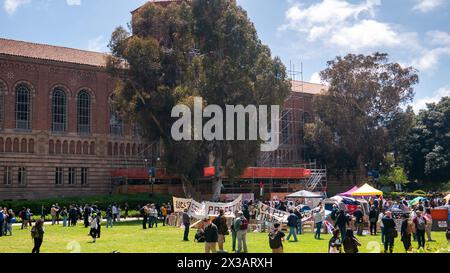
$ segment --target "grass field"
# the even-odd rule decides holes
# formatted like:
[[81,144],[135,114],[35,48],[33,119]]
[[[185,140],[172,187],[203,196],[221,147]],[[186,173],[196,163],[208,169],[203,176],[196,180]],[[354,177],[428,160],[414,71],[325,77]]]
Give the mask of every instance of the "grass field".
[[[203,253],[205,244],[192,242],[196,230],[192,229],[190,234],[191,242],[182,242],[183,230],[179,228],[158,226],[158,228],[143,230],[140,222],[123,222],[110,229],[106,229],[103,223],[101,238],[95,243],[91,243],[92,239],[88,234],[89,229],[79,224],[75,227],[45,226],[45,233],[44,242],[41,248],[41,253],[68,253],[72,252],[91,253],[109,253],[116,251],[123,253]],[[33,245],[29,230],[23,230],[15,226],[13,230],[13,236],[0,237],[0,253],[30,253]],[[307,233],[299,236],[299,243],[289,242],[284,243],[286,253],[322,253],[327,252],[328,239],[331,235],[323,235],[323,240],[315,240],[313,233]],[[269,253],[267,233],[249,233],[247,239],[248,248],[251,253]],[[433,232],[433,238],[436,242],[427,243],[428,252],[444,251],[449,253],[449,247],[444,232]],[[364,236],[359,238],[362,243],[360,253],[377,252],[377,244],[381,241],[379,236]],[[400,239],[396,239],[395,253],[403,253],[403,246]],[[227,236],[226,250],[231,251],[231,236]],[[417,248],[417,243],[413,241],[413,246]]]

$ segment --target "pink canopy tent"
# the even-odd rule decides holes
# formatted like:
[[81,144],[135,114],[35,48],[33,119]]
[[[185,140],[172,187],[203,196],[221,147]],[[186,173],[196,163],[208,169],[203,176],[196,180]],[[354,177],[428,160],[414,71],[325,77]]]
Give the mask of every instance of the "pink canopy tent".
[[347,191],[343,193],[339,194],[339,196],[345,196],[349,197],[353,196],[351,194],[357,190],[359,189],[357,188],[359,187],[355,186],[354,187]]

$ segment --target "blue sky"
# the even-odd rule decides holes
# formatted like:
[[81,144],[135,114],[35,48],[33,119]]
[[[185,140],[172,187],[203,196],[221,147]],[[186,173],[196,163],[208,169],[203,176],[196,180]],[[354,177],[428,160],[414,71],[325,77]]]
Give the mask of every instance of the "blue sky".
[[[377,51],[390,53],[391,60],[406,65],[411,65],[419,70],[420,84],[416,86],[416,98],[413,104],[416,111],[424,107],[426,102],[436,102],[443,96],[450,96],[450,1],[446,0],[236,0],[244,8],[255,25],[262,41],[272,49],[273,54],[280,57],[288,68],[291,62],[298,71],[302,62],[304,80],[318,82],[318,72],[325,68],[326,61],[347,53],[371,53]],[[130,11],[143,4],[147,0],[0,0],[0,37],[98,51],[107,51],[106,47],[111,33],[117,25],[125,25],[131,20]]]

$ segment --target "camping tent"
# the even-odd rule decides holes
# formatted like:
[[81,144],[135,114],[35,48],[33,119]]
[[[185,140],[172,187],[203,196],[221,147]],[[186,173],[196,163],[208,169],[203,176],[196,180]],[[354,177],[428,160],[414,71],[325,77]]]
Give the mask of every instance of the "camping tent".
[[355,191],[359,189],[357,188],[359,187],[355,186],[354,187],[347,191],[343,193],[339,194],[339,196],[349,196],[347,197],[351,196],[351,194]]
[[374,188],[371,186],[367,184],[365,184],[357,190],[352,193],[351,192],[351,196],[382,196],[383,194],[383,192]]
[[323,196],[315,193],[304,190],[303,190],[291,194],[285,197],[290,198],[323,198]]
[[446,201],[447,204],[450,200],[450,194],[449,194],[445,197],[444,196],[444,200]]

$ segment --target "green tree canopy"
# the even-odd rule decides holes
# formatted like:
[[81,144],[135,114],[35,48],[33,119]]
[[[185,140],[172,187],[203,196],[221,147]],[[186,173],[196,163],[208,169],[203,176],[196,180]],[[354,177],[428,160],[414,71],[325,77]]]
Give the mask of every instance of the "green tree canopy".
[[344,57],[340,57],[328,62],[328,66],[321,74],[321,79],[329,85],[328,91],[314,99],[314,109],[316,113],[316,122],[307,127],[306,138],[307,145],[311,147],[313,156],[327,165],[332,170],[360,170],[361,174],[366,171],[365,166],[370,169],[378,169],[379,163],[383,162],[385,154],[392,148],[392,140],[390,136],[396,137],[404,131],[402,121],[408,117],[400,107],[414,97],[413,86],[419,81],[415,70],[410,67],[403,67],[396,63],[390,63],[387,54],[375,53],[371,55],[359,55],[349,54]]
[[[164,149],[163,160],[168,169],[183,176],[187,195],[189,195],[189,182],[201,176],[202,168],[209,165],[224,166],[228,176],[239,176],[247,167],[255,162],[259,153],[260,141],[174,141],[171,137],[171,128],[176,119],[170,117],[173,106],[180,104],[193,106],[193,98],[197,96],[203,97],[205,106],[211,104],[219,105],[223,109],[228,105],[278,105],[282,104],[290,89],[285,67],[278,58],[272,58],[269,48],[262,44],[253,25],[242,8],[237,5],[235,0],[194,0],[166,6],[149,3],[135,13],[132,25],[132,36],[123,28],[118,27],[112,35],[110,46],[113,56],[108,63],[111,74],[120,78],[116,89],[117,103],[124,113],[142,125],[145,137],[152,141],[162,141]],[[218,178],[213,184],[214,199],[218,199],[222,179]]]
[[420,112],[413,127],[409,132],[404,149],[405,159],[405,166],[411,179],[416,179],[422,182],[439,183],[444,183],[450,180],[450,97],[443,97],[439,103],[428,104],[427,109]]

